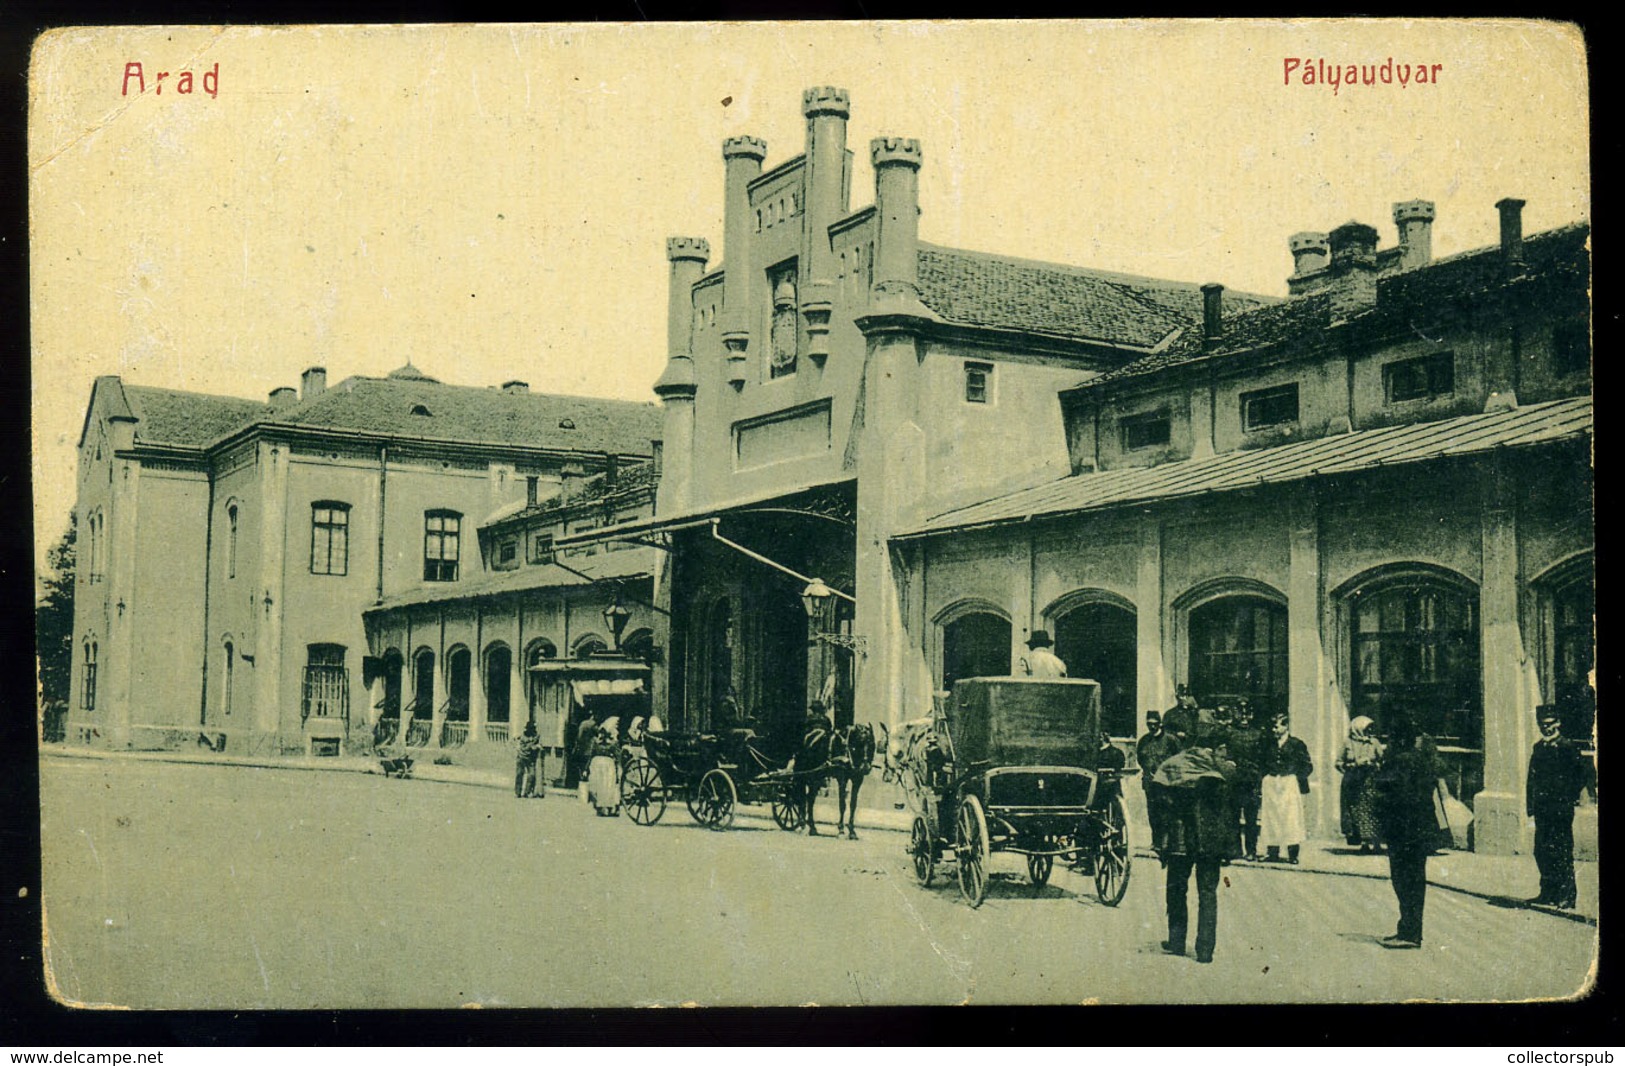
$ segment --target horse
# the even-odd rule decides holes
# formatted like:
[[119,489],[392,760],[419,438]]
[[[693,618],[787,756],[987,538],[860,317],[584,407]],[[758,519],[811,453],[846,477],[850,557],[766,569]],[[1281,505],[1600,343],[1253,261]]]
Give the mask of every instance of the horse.
[[844,824],[848,839],[856,841],[855,820],[859,793],[864,780],[872,769],[878,746],[873,726],[868,723],[855,723],[844,728],[836,730],[832,738],[830,773],[837,783],[838,809],[837,836]]
[[823,715],[811,715],[807,719],[791,765],[794,771],[790,798],[802,824],[806,825],[809,835],[819,835],[815,820],[814,807],[817,794],[825,779],[831,775],[836,732]]

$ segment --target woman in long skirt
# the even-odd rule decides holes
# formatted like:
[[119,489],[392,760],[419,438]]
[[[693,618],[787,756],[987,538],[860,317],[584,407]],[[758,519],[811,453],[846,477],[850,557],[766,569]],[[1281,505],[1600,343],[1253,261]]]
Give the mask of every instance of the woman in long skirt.
[[619,814],[620,807],[618,761],[619,718],[612,717],[605,720],[599,728],[593,749],[589,770],[589,796],[596,813],[601,816],[614,816]]
[[1377,771],[1384,752],[1384,744],[1370,732],[1374,722],[1369,716],[1359,716],[1351,721],[1347,740],[1337,761],[1337,768],[1343,775],[1340,794],[1342,832],[1350,846],[1358,845],[1362,854],[1370,854],[1381,845],[1381,837],[1377,806]]
[[1272,723],[1273,740],[1265,745],[1260,814],[1260,844],[1267,849],[1265,861],[1279,863],[1281,847],[1287,849],[1287,861],[1296,865],[1299,861],[1300,847],[1306,836],[1302,796],[1309,791],[1308,779],[1314,770],[1307,747],[1301,740],[1291,735],[1288,718],[1283,714],[1275,717]]

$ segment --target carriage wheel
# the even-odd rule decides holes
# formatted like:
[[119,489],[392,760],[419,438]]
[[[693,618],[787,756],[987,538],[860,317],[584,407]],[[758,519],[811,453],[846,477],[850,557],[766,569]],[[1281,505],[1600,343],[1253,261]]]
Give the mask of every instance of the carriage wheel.
[[973,908],[979,906],[985,898],[987,883],[986,877],[989,846],[986,820],[981,801],[974,795],[967,795],[961,803],[957,817],[958,839],[957,849],[959,883],[962,895]]
[[1107,906],[1116,906],[1124,896],[1130,876],[1131,862],[1126,818],[1120,797],[1114,797],[1111,803],[1102,813],[1098,828],[1100,844],[1095,860],[1095,879],[1098,898]]
[[1027,856],[1027,862],[1029,877],[1035,888],[1041,888],[1048,882],[1053,868],[1054,857],[1050,855],[1031,854]]
[[620,791],[622,802],[634,823],[645,826],[652,825],[659,821],[667,806],[664,785],[657,766],[646,758],[634,758],[627,767],[621,782]]
[[917,881],[923,886],[930,887],[935,867],[935,843],[923,817],[916,817],[913,823],[909,848]]
[[786,791],[780,791],[772,801],[772,815],[775,823],[783,830],[792,832],[802,828],[804,821],[801,810]]
[[723,769],[712,769],[702,777],[691,808],[702,825],[714,830],[727,829],[732,823],[737,794],[731,778]]

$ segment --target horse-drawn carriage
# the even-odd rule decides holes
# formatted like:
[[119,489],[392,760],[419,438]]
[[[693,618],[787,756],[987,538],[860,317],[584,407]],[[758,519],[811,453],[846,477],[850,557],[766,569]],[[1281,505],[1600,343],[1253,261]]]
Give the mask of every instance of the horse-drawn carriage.
[[808,773],[798,774],[788,757],[781,757],[762,744],[752,729],[736,729],[717,734],[683,732],[643,734],[640,745],[628,754],[621,780],[621,802],[631,819],[639,825],[653,825],[661,819],[669,802],[681,795],[695,821],[711,829],[726,829],[732,822],[736,804],[770,804],[774,820],[783,830],[792,831],[803,826],[802,800],[798,790]]
[[904,724],[893,737],[890,758],[913,815],[909,851],[918,881],[929,886],[939,860],[953,858],[962,895],[974,907],[986,898],[989,856],[998,851],[1024,855],[1032,884],[1044,886],[1058,858],[1093,877],[1100,902],[1115,907],[1126,891],[1131,866],[1127,828],[1116,770],[1099,769],[1100,694],[1097,682],[1079,679],[979,678],[958,681],[950,698],[929,717]]

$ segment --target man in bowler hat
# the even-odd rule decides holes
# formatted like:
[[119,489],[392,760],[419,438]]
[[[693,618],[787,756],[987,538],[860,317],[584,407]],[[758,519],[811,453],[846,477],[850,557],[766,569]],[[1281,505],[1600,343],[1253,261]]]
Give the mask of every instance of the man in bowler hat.
[[1036,678],[1063,678],[1067,676],[1066,664],[1052,652],[1053,642],[1046,630],[1034,629],[1026,642],[1029,649],[1028,655],[1023,657],[1020,662],[1024,675]]

